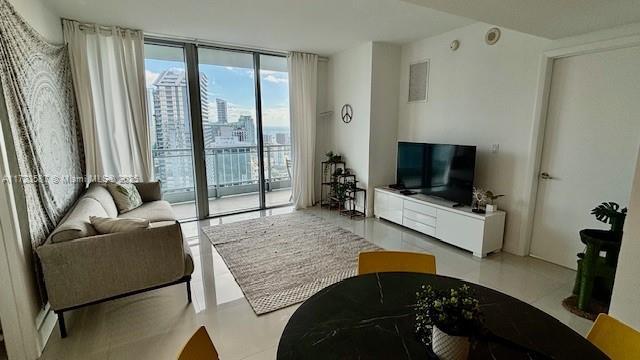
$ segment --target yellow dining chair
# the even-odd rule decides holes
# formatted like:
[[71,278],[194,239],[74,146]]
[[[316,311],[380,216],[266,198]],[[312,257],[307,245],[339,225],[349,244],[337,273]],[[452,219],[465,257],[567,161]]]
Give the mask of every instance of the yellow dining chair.
[[593,326],[587,336],[587,339],[613,360],[640,359],[640,332],[632,328],[607,314],[601,313],[598,316]]
[[358,275],[380,272],[412,272],[434,274],[436,273],[436,260],[434,255],[423,253],[392,251],[372,251],[359,253],[358,270]]
[[192,336],[186,344],[179,355],[178,360],[219,360],[218,354],[213,343],[212,342],[210,337],[204,326],[201,326]]

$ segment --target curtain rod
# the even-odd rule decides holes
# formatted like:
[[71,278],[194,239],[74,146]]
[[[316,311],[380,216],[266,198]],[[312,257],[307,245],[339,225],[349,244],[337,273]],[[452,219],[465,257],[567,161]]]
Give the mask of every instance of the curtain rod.
[[[284,56],[288,55],[288,51],[266,48],[257,47],[253,46],[239,45],[238,44],[212,41],[195,38],[180,36],[169,35],[160,33],[145,32],[144,35],[151,39],[174,41],[191,43],[199,45],[209,46],[234,50],[257,52],[268,54]],[[328,57],[318,56],[318,61],[328,61]]]
[[129,31],[136,32],[142,30],[130,28],[115,25],[111,26],[95,23],[84,22],[76,20],[65,18],[61,18],[62,23],[65,20],[73,22],[78,23],[81,28],[92,30],[110,31],[116,28],[121,31]]

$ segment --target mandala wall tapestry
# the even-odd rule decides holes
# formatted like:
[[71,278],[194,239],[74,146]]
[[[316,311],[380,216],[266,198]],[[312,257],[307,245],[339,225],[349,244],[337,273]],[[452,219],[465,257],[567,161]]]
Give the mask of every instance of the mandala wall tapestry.
[[50,44],[25,22],[6,0],[0,0],[0,77],[8,114],[12,138],[16,153],[19,174],[12,174],[11,180],[24,190],[32,248],[41,245],[84,188],[82,180],[84,173],[84,160],[68,55],[66,47]]

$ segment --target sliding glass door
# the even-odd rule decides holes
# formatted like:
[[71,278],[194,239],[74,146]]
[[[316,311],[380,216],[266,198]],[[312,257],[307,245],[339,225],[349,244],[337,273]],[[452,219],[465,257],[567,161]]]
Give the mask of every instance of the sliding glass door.
[[205,154],[208,205],[210,215],[240,211],[260,207],[259,185],[260,179],[258,171],[258,134],[256,120],[255,74],[252,54],[248,53],[205,48],[198,48],[199,69],[201,76],[213,80],[206,84],[200,83],[201,90],[207,85],[208,100],[201,103]]
[[287,62],[286,57],[242,50],[224,49],[177,42],[150,41],[145,47],[149,108],[155,175],[163,184],[163,196],[171,202],[180,219],[205,217],[282,205],[290,203],[292,166],[291,162]]
[[267,206],[274,206],[286,204],[291,202],[291,180],[292,172],[291,149],[291,138],[289,114],[289,101],[288,82],[287,59],[283,57],[266,55],[260,55],[259,61],[260,69],[260,80],[263,139],[264,144],[263,154],[265,185],[265,202]]

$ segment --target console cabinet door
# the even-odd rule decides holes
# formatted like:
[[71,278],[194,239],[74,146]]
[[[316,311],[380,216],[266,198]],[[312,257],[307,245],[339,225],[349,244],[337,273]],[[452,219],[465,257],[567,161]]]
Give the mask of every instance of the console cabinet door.
[[448,243],[476,253],[481,253],[483,240],[484,222],[481,220],[451,212],[444,210],[438,209],[437,214],[436,237]]
[[402,225],[403,213],[403,199],[396,196],[391,195],[381,191],[375,191],[374,206],[374,212],[376,216]]

